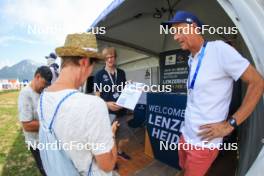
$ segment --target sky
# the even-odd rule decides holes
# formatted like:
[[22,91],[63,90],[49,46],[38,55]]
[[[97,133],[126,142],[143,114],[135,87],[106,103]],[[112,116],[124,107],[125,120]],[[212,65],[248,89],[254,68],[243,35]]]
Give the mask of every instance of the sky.
[[0,68],[6,66],[10,66],[22,60],[27,59],[42,63],[46,63],[45,56],[49,55],[50,52],[54,52],[55,48],[63,45],[65,40],[66,35],[70,33],[85,32],[100,14],[113,0],[36,0],[0,0]]

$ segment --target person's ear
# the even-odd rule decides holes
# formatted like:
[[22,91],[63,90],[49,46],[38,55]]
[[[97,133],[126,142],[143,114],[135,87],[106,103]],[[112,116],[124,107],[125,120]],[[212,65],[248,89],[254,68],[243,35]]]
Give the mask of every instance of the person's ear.
[[87,67],[88,65],[88,59],[83,57],[84,58],[80,59],[79,63],[81,67],[82,66]]
[[195,27],[197,27],[197,24],[194,22],[192,22],[192,26]]
[[35,77],[36,77],[37,80],[39,80],[41,76],[40,73],[37,73]]
[[[192,24],[193,28],[199,31],[199,33],[201,29],[200,28],[196,29],[198,26],[197,24],[193,22]],[[196,31],[195,30],[195,32],[196,32]]]

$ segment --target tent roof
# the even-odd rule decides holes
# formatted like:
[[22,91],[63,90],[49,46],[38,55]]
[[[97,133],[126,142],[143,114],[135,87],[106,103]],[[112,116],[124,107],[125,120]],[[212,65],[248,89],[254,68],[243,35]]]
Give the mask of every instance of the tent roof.
[[[173,49],[178,48],[177,42],[173,41],[172,35],[160,34],[160,23],[166,21],[171,18],[177,10],[186,10],[191,11],[195,14],[206,24],[213,26],[234,26],[233,22],[229,18],[225,13],[221,7],[216,1],[206,0],[199,0],[201,1],[193,0],[159,0],[155,1],[151,0],[116,0],[111,3],[95,21],[91,27],[106,27],[106,34],[101,35],[97,35],[99,46],[101,41],[118,44],[126,47],[135,49],[149,55],[158,56],[160,52]],[[220,39],[225,38],[228,36],[210,35],[210,39]],[[209,7],[211,8],[204,8]]]
[[[97,18],[93,23],[91,26],[92,27],[98,26],[96,25],[105,18],[107,17],[107,15],[113,11],[122,4],[125,0],[114,0]],[[89,32],[89,29],[88,30]]]

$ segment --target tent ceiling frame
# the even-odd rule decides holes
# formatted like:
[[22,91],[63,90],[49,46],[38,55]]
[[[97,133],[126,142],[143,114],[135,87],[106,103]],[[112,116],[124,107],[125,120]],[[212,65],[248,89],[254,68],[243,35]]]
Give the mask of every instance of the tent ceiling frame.
[[96,35],[97,39],[105,42],[116,43],[114,44],[122,45],[126,47],[134,49],[142,52],[147,55],[155,57],[159,57],[159,53],[156,52],[134,44],[127,42],[126,42],[119,40],[104,36],[100,35]]
[[[108,30],[117,26],[122,25],[124,24],[140,18],[143,16],[144,16],[148,15],[152,17],[153,15],[152,13],[148,13],[141,12],[137,13],[137,14],[122,20],[114,24],[107,26],[106,27]],[[177,0],[174,4],[171,4],[170,0],[166,0],[168,5],[164,12],[163,12],[164,14],[161,14],[164,15],[166,13],[167,13],[167,9],[168,11],[168,20],[172,17],[173,17],[175,9],[174,11],[174,9],[181,0]]]

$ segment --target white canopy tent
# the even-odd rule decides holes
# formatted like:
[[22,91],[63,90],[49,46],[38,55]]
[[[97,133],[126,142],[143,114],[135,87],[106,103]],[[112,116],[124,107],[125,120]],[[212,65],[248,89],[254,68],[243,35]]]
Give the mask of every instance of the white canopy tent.
[[[115,0],[98,18],[91,27],[106,27],[106,34],[97,36],[100,48],[106,45],[111,45],[117,47],[118,57],[118,65],[126,70],[132,71],[141,68],[157,67],[159,54],[161,52],[179,48],[177,44],[173,39],[171,35],[160,34],[160,23],[169,20],[177,10],[185,10],[193,12],[201,19],[203,23],[214,27],[221,26],[230,27],[237,26],[239,30],[239,35],[205,35],[206,40],[214,40],[218,39],[225,40],[231,40],[238,51],[251,61],[262,75],[264,75],[264,35],[263,31],[264,23],[264,2],[260,0],[220,0],[216,1],[208,0],[154,0]],[[263,99],[258,105],[256,109],[249,119],[241,126],[240,136],[239,165],[237,175],[244,175],[252,164],[263,146],[261,139],[264,138],[264,128],[260,125],[264,124]],[[256,145],[251,146],[252,142]]]

